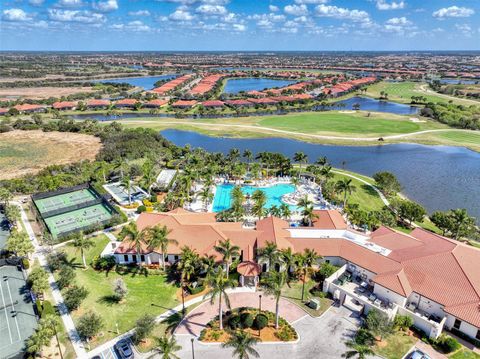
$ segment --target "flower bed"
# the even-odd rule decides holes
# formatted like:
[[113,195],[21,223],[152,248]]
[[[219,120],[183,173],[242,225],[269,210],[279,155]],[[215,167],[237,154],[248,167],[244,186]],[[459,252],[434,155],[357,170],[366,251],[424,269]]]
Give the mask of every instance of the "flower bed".
[[219,327],[219,320],[217,316],[207,324],[207,327],[201,332],[199,340],[206,342],[226,342],[234,331],[243,330],[264,342],[288,342],[297,340],[298,336],[294,328],[283,318],[279,318],[279,328],[275,330],[275,313],[267,311],[262,311],[259,313],[258,309],[252,308],[239,308],[232,311],[227,311],[223,318],[223,331]]

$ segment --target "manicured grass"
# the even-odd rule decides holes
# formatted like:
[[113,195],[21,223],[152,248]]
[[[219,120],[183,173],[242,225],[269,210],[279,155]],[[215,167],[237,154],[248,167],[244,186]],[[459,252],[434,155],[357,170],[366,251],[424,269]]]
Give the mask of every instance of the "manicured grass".
[[449,356],[450,359],[480,359],[480,354],[478,354],[468,349],[464,348],[461,349],[453,354],[454,355]]
[[387,92],[389,100],[410,104],[412,96],[422,96],[427,98],[427,102],[448,102],[452,99],[454,103],[470,105],[474,103],[472,101],[468,101],[458,98],[454,99],[441,96],[434,93],[423,91],[425,90],[421,89],[429,86],[425,83],[407,81],[405,82],[380,82],[368,87],[367,91],[367,95],[376,98],[380,97],[380,92],[382,91]]
[[418,338],[409,335],[403,332],[398,331],[383,340],[380,344],[376,344],[374,348],[375,353],[387,359],[401,359],[411,348],[418,340]]
[[336,111],[327,111],[329,112],[311,113],[304,113],[292,115],[266,117],[258,122],[258,125],[290,131],[308,133],[335,133],[354,136],[357,135],[365,135],[382,136],[415,132],[423,129],[427,123],[415,123],[404,117],[387,114],[372,114],[368,118],[366,112],[350,113],[343,113]]
[[[81,266],[81,256],[74,248],[66,246],[65,250],[72,263],[76,268],[76,283],[88,290],[89,294],[78,310],[72,313],[75,322],[83,314],[88,311],[93,311],[101,315],[104,320],[103,336],[91,343],[93,347],[116,336],[116,322],[121,333],[134,328],[136,319],[145,314],[158,315],[177,305],[176,292],[178,287],[167,282],[165,275],[150,274],[141,270],[135,270],[125,273],[118,273],[114,271],[108,273],[95,271],[90,266],[86,271]],[[112,299],[113,291],[113,281],[118,278],[122,278],[127,286],[128,294],[123,302],[117,303]],[[91,262],[94,257],[100,254],[108,242],[108,238],[102,235],[94,239],[96,245],[86,253],[87,263]]]
[[[346,197],[349,204],[358,204],[360,209],[367,211],[380,210],[383,208],[384,204],[379,195],[372,187],[359,181],[355,179],[352,179],[352,184],[355,186],[356,190]],[[351,177],[340,174],[334,173],[334,177],[330,180],[337,182],[336,181],[344,179],[351,179]]]
[[[286,285],[283,289],[282,294],[283,297],[297,305],[312,316],[314,317],[318,317],[321,315],[332,305],[333,301],[328,298],[323,298],[312,295],[309,291],[317,284],[314,280],[310,280],[305,283],[305,291],[304,302],[301,300],[302,296],[302,281],[294,282],[290,283],[290,286]],[[320,307],[317,311],[309,307],[304,303],[308,301],[313,298],[317,298],[320,302]]]

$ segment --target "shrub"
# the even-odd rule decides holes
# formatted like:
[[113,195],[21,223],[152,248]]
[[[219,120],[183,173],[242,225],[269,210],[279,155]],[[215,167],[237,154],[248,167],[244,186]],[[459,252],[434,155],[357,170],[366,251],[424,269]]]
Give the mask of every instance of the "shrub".
[[66,289],[63,294],[64,300],[64,302],[69,311],[75,310],[79,307],[81,303],[88,295],[88,291],[83,287],[73,286],[73,287]]
[[145,212],[147,209],[145,205],[141,205],[137,207],[136,212],[139,214]]
[[66,288],[66,287],[70,286],[75,278],[76,274],[74,270],[69,266],[65,265],[62,265],[59,272],[59,279],[58,277],[57,283],[60,289]]
[[110,255],[111,256],[99,257],[101,256],[96,256],[92,261],[92,266],[95,270],[104,271],[102,270],[108,271],[114,268],[116,264],[115,257]]
[[151,315],[147,314],[145,314],[136,321],[136,329],[134,338],[137,343],[143,340],[151,334],[155,326],[155,317]]
[[103,326],[103,321],[101,317],[97,314],[93,312],[88,312],[79,318],[77,326],[77,330],[80,336],[85,339],[89,339],[94,336],[97,335]]
[[461,348],[461,346],[459,342],[455,339],[449,336],[443,335],[441,335],[438,339],[436,343],[436,346],[440,348],[443,352],[448,354],[449,353],[456,351]]
[[187,287],[188,291],[191,295],[193,295],[197,294],[201,292],[205,289],[204,286],[200,285],[199,285],[195,287],[189,286]]
[[245,312],[240,315],[241,324],[244,329],[252,327],[254,318],[253,317],[249,312]]
[[478,340],[469,336],[455,328],[451,328],[451,332],[460,338],[465,340],[476,346],[478,348],[480,348],[480,340]]
[[409,316],[407,316],[397,315],[394,320],[394,326],[400,330],[405,331],[411,327],[414,323],[413,319]]
[[55,308],[50,301],[46,300],[42,302],[42,312],[41,317],[44,317],[50,315],[55,315],[57,314]]
[[47,261],[49,266],[52,271],[56,271],[60,269],[60,267],[68,262],[67,257],[65,252],[62,251],[58,252],[50,253],[47,257]]
[[22,258],[22,267],[26,270],[28,270],[30,267],[30,263],[28,259],[26,258]]
[[239,329],[241,325],[241,319],[239,315],[233,315],[229,317],[228,322],[228,326],[233,330]]
[[117,278],[114,282],[113,286],[113,290],[114,290],[116,298],[120,301],[127,295],[128,291],[127,287],[125,283],[122,278]]
[[259,313],[261,314],[257,314],[254,320],[253,325],[254,328],[260,330],[264,328],[268,325],[268,318],[266,315]]
[[285,326],[275,333],[276,337],[282,341],[289,341],[293,340],[294,336],[291,329],[287,326]]

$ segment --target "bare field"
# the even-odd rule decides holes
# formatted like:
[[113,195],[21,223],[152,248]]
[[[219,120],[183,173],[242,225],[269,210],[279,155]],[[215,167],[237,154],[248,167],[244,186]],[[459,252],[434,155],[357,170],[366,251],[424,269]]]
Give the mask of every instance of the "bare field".
[[14,96],[18,96],[24,98],[36,99],[40,99],[52,97],[57,97],[66,96],[78,93],[89,93],[94,91],[92,87],[27,87],[25,88],[0,88],[0,97]]
[[30,131],[13,131],[0,134],[0,167],[2,170],[0,173],[0,180],[16,178],[28,174],[33,174],[50,165],[57,164],[64,164],[73,163],[82,160],[93,160],[101,148],[101,144],[99,139],[93,136],[81,134],[54,132]]

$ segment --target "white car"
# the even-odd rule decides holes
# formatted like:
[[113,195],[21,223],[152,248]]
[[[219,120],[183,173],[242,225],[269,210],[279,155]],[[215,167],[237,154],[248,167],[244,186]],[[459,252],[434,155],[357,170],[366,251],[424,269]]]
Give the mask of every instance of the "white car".
[[421,351],[417,349],[415,350],[409,354],[408,353],[407,359],[431,359],[431,357]]

